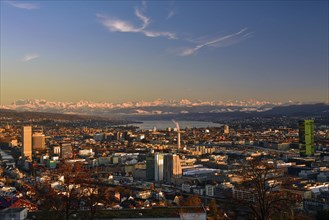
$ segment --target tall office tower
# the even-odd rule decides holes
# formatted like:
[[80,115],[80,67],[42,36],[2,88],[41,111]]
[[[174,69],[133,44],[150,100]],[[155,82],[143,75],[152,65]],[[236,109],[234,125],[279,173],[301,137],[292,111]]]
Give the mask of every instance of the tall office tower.
[[299,121],[299,143],[300,155],[303,156],[307,156],[314,155],[314,120],[303,120]]
[[178,155],[174,154],[175,155],[170,154],[166,154],[164,157],[164,181],[168,183],[171,183],[173,179],[171,178],[176,178],[181,176],[182,175],[182,171],[180,159]]
[[164,156],[164,180],[166,183],[170,183],[171,182],[173,166],[173,155],[171,154],[167,154],[165,155]]
[[182,172],[181,161],[179,155],[173,155],[173,177],[180,177],[182,176]]
[[228,125],[224,125],[224,134],[229,134],[229,126]]
[[22,145],[23,143],[22,152],[22,156],[27,158],[28,160],[32,160],[32,127],[30,126],[24,126],[23,129],[23,135]]
[[155,158],[153,154],[152,155],[148,155],[146,158],[146,177],[147,181],[154,181],[155,179],[155,161],[154,157]]
[[117,132],[115,135],[117,141],[120,141],[122,138],[122,133],[121,132]]
[[39,132],[32,134],[32,148],[33,150],[40,149],[42,150],[45,149],[45,135],[43,133]]
[[159,153],[156,153],[154,156],[154,164],[155,172],[154,177],[155,181],[163,181],[163,177],[164,161],[164,155]]

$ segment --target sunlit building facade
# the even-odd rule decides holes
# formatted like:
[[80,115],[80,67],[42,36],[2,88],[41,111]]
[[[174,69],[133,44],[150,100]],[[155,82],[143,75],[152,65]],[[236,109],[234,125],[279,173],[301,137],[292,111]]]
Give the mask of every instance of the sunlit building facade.
[[314,121],[312,120],[302,120],[300,121],[299,122],[299,143],[300,155],[303,156],[309,156],[314,155]]
[[22,138],[23,136],[22,143],[22,156],[23,156],[29,160],[32,160],[32,127],[30,126],[24,126],[23,129],[23,133]]
[[174,180],[171,178],[174,178],[181,177],[182,173],[181,161],[180,160],[179,155],[173,154],[166,154],[164,157],[164,181],[168,183],[170,183]]

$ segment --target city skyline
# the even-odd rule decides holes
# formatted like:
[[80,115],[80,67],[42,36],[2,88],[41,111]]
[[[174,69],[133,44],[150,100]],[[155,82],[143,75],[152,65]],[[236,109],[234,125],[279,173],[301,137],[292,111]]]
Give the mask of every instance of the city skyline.
[[117,103],[131,101],[150,101],[158,99],[244,100],[253,99],[275,102],[299,101],[306,102],[328,102],[328,1],[322,1],[234,2],[218,1],[162,2],[142,1],[138,2],[76,1],[54,1],[50,2],[34,1],[1,1],[1,104],[6,105],[20,99],[44,99],[53,101],[76,102],[82,100]]

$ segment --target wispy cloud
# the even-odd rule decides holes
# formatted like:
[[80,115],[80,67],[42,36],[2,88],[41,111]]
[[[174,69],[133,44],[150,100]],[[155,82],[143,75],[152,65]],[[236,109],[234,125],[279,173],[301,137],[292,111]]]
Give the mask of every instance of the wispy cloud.
[[[145,1],[142,1],[141,7],[136,7],[134,11],[135,15],[141,23],[138,25],[133,24],[129,21],[128,21],[102,14],[95,14],[98,20],[105,28],[111,32],[138,33],[142,34],[147,37],[164,37],[168,39],[178,39],[176,33],[165,31],[156,31],[149,28],[152,22],[151,18],[145,15],[147,5]],[[180,38],[179,40],[191,43],[195,46],[183,48],[171,49],[168,50],[180,56],[189,56],[197,53],[200,49],[208,47],[209,48],[213,48],[222,47],[230,45],[235,44],[251,36],[251,33],[247,31],[247,28],[244,28],[239,31],[235,33],[222,36],[212,37],[213,38],[208,37],[210,36],[192,40]],[[171,7],[166,18],[169,19],[175,15],[176,11]]]
[[151,19],[145,15],[143,13],[146,7],[146,3],[144,1],[143,6],[143,8],[135,8],[135,14],[136,16],[142,23],[140,27],[137,27],[130,23],[131,22],[126,21],[116,18],[110,17],[106,15],[100,14],[96,14],[96,16],[99,20],[102,25],[112,32],[120,32],[137,33],[141,33],[146,36],[149,37],[165,37],[169,39],[175,39],[176,37],[174,33],[163,31],[156,31],[147,29],[151,22]]
[[143,31],[144,35],[148,37],[167,37],[169,39],[176,39],[176,34],[171,32],[166,32],[150,31]]
[[146,28],[150,23],[150,18],[149,18],[142,14],[142,12],[139,8],[135,8],[135,14],[143,23],[142,27],[141,28],[142,30]]
[[114,18],[112,18],[102,14],[96,14],[97,19],[98,18],[102,25],[106,27],[109,31],[114,32],[140,32],[141,30],[142,29],[138,28],[135,27],[131,24],[129,22]]
[[182,49],[179,53],[180,56],[187,56],[195,54],[197,51],[205,47],[214,47],[214,48],[226,46],[230,45],[235,44],[251,36],[251,33],[247,32],[247,28],[243,28],[238,32],[231,34],[219,37],[214,39],[204,40],[203,42],[199,42],[195,41],[195,43],[199,43],[196,46]]
[[173,10],[170,10],[166,18],[167,19],[169,19],[175,15],[177,13]]
[[37,4],[33,3],[21,2],[11,1],[7,1],[7,3],[8,3],[12,6],[17,8],[29,10],[39,9],[41,7]]
[[171,1],[169,7],[169,8],[166,19],[167,19],[167,20],[172,18],[177,13],[175,5],[175,1]]
[[23,62],[27,62],[38,58],[41,56],[38,54],[26,54],[22,59],[21,61]]

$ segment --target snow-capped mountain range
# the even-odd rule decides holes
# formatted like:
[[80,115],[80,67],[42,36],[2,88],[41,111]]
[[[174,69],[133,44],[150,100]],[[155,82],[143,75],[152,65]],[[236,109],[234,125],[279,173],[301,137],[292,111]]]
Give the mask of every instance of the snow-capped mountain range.
[[21,111],[27,111],[50,112],[72,114],[79,114],[106,115],[110,114],[129,115],[167,114],[202,113],[236,112],[260,112],[269,110],[274,107],[277,106],[296,104],[301,104],[292,102],[286,103],[276,103],[264,101],[251,100],[241,101],[204,101],[198,100],[192,101],[187,99],[175,100],[158,99],[154,101],[143,101],[119,103],[101,102],[102,103],[96,102],[83,101],[75,102],[57,102],[38,99],[30,99],[26,100],[18,100],[9,105],[2,105],[0,108]]

